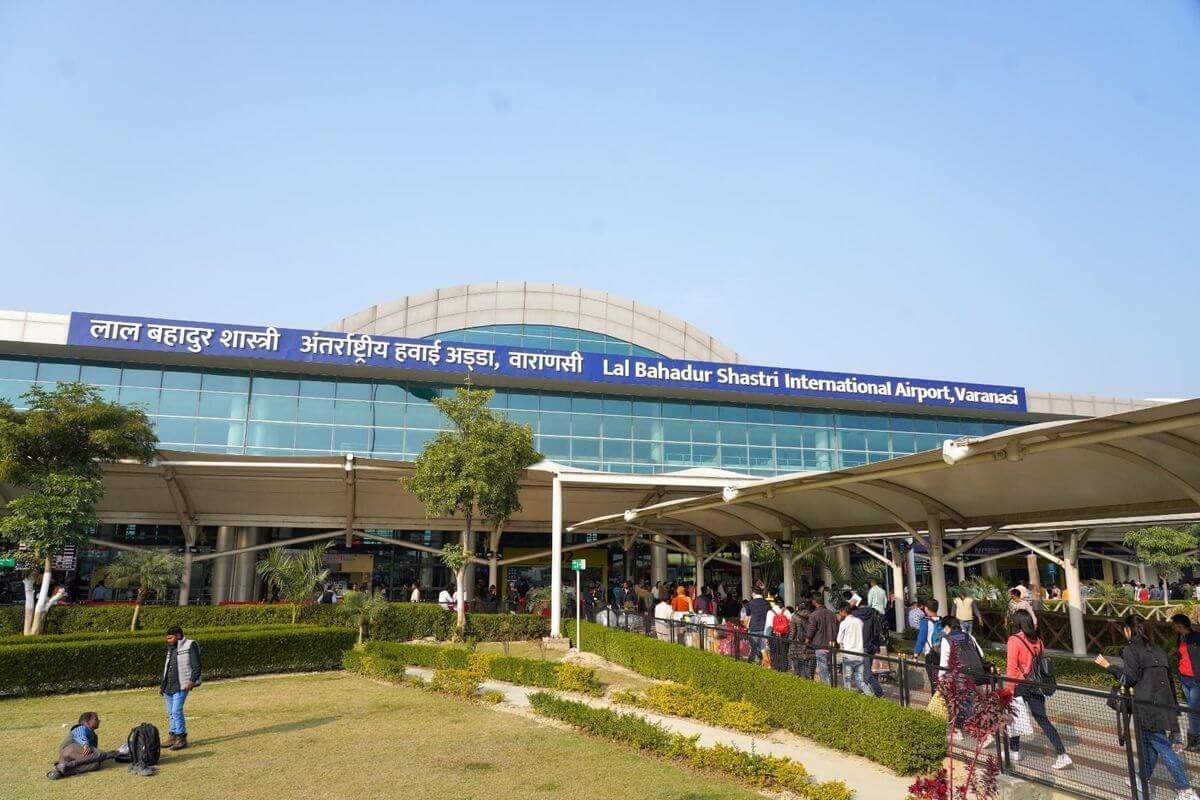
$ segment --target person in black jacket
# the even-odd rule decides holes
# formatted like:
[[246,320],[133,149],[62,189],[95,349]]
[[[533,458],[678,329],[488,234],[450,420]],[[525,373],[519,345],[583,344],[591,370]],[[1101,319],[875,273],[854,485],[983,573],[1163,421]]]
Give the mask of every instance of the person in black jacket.
[[761,662],[761,655],[765,640],[765,628],[767,615],[770,607],[759,589],[755,588],[752,592],[752,596],[746,608],[747,616],[747,630],[749,635],[750,653],[751,662]]
[[1164,651],[1151,643],[1145,620],[1131,613],[1122,620],[1123,632],[1128,641],[1122,651],[1123,666],[1118,667],[1109,663],[1103,655],[1098,655],[1094,662],[1134,691],[1133,712],[1142,730],[1140,749],[1142,753],[1143,779],[1147,785],[1159,758],[1164,763],[1178,790],[1177,800],[1198,800],[1178,755],[1184,749],[1180,738],[1170,663]]
[[1193,711],[1188,716],[1187,750],[1194,752],[1200,751],[1200,633],[1192,628],[1191,620],[1185,614],[1177,614],[1171,617],[1171,625],[1177,636],[1176,644],[1177,664],[1183,694],[1187,705]]
[[811,610],[807,624],[805,640],[808,645],[814,652],[818,677],[821,682],[828,683],[830,679],[829,653],[836,642],[839,626],[839,619],[836,613],[825,606],[822,593],[814,592],[809,599]]
[[864,665],[864,679],[876,697],[883,697],[883,690],[872,668],[874,657],[878,652],[878,643],[886,624],[878,613],[868,605],[860,604],[852,608],[851,615],[861,620],[863,624],[863,651],[868,656]]

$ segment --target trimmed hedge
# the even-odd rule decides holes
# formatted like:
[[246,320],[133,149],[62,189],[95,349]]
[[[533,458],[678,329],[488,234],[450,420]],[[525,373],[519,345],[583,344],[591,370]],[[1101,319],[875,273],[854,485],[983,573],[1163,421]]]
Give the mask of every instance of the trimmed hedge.
[[704,691],[694,686],[668,682],[652,686],[642,692],[630,691],[615,693],[612,700],[674,716],[688,717],[748,733],[760,733],[769,730],[768,718],[765,711],[745,701],[731,701],[715,693]]
[[[10,635],[0,637],[0,647],[16,645],[44,645],[71,642],[138,639],[148,639],[163,640],[166,632],[158,630],[140,630],[133,632],[127,631],[122,632],[110,631],[86,631],[58,634],[46,634],[39,636]],[[209,628],[190,628],[186,630],[188,637],[201,638],[211,634],[310,628],[317,626],[305,625],[243,625]]]
[[530,704],[537,713],[565,722],[586,732],[676,762],[704,771],[723,774],[760,789],[787,790],[806,800],[851,800],[855,794],[841,781],[815,783],[802,764],[786,758],[747,752],[721,743],[708,748],[697,745],[698,738],[672,734],[664,728],[633,714],[625,714],[605,708],[595,708],[579,702],[564,700],[543,692],[530,695]]
[[936,771],[946,754],[947,732],[945,722],[920,709],[901,707],[889,702],[710,653],[590,623],[584,623],[581,648],[647,676],[690,684],[730,700],[743,700],[765,711],[770,723],[839,750],[859,754],[904,775]]
[[[160,681],[165,655],[165,645],[157,637],[142,637],[11,645],[0,647],[0,696],[74,692],[155,685]],[[285,629],[208,633],[200,642],[203,654],[203,672],[206,679],[279,672],[329,670],[341,666],[344,652],[354,645],[355,632],[346,628],[292,627]]]
[[578,665],[484,653],[471,653],[462,648],[425,644],[378,642],[367,642],[362,649],[369,657],[380,660],[390,660],[398,664],[424,667],[435,670],[467,670],[481,678],[488,678],[518,685],[557,689],[595,695],[601,694],[601,688],[594,670]]
[[[143,605],[139,621],[140,630],[163,631],[175,624],[186,629],[291,624],[291,605],[248,604],[224,606],[195,606]],[[456,635],[454,613],[428,603],[390,603],[370,631],[371,638],[388,641],[410,641],[430,637],[446,641]],[[133,605],[56,606],[49,612],[45,633],[52,634],[87,632],[128,633],[133,611]],[[466,636],[481,641],[510,641],[540,639],[548,635],[548,620],[540,616],[472,613],[467,616]],[[339,604],[313,604],[300,607],[298,622],[324,626],[354,625],[345,607]],[[21,635],[23,621],[23,606],[1,606],[0,611],[0,636]]]

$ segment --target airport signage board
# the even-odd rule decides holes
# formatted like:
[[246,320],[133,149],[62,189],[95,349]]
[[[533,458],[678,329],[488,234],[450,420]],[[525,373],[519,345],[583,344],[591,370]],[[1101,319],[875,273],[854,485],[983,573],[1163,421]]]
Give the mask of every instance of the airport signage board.
[[1019,413],[1026,411],[1026,392],[1020,387],[672,359],[649,356],[631,356],[545,350],[533,348],[455,342],[248,325],[236,325],[76,312],[70,318],[68,345],[269,360],[286,370],[286,362],[382,367],[464,375],[471,374],[670,389],[709,390],[744,393],[748,402],[767,396],[862,401],[968,410]]

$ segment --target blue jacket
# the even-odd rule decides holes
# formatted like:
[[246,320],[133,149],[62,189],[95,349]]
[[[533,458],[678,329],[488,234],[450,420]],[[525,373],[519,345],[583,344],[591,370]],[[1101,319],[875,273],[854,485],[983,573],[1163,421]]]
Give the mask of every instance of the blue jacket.
[[914,645],[914,655],[922,655],[928,642],[931,632],[931,621],[928,616],[923,616],[919,624],[916,641]]

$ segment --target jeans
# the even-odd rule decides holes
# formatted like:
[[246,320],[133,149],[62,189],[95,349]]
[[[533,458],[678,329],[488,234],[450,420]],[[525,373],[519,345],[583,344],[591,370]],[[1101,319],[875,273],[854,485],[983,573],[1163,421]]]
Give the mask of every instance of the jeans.
[[1159,731],[1143,731],[1143,765],[1146,781],[1149,782],[1154,769],[1160,756],[1177,788],[1181,791],[1190,787],[1189,780],[1178,756],[1173,749],[1167,734]]
[[865,661],[861,659],[843,657],[841,660],[843,688],[857,690],[869,695],[873,694],[871,688],[864,679],[863,674]]
[[[1066,751],[1057,729],[1050,721],[1047,715],[1044,695],[1031,693],[1026,695],[1022,695],[1033,719],[1045,734],[1057,755],[1063,755]],[[1020,737],[1010,737],[1009,742],[1010,750],[1019,752],[1020,746]]]
[[1193,677],[1181,676],[1181,685],[1186,704],[1194,713],[1188,714],[1188,737],[1194,737],[1200,736],[1200,679]]
[[926,674],[930,684],[930,694],[937,692],[940,676],[940,654],[939,650],[935,648],[925,655],[924,661]]
[[817,650],[815,653],[815,661],[817,670],[818,678],[820,682],[828,684],[830,680],[829,669],[829,650]]
[[188,693],[185,689],[177,692],[163,695],[169,722],[169,734],[186,735],[186,725],[183,710]]
[[960,621],[961,630],[970,637],[972,633],[974,622],[973,620],[969,621]]
[[873,662],[873,658],[869,657],[864,660],[863,676],[866,684],[869,688],[872,695],[876,697],[883,697],[883,690],[872,668]]

